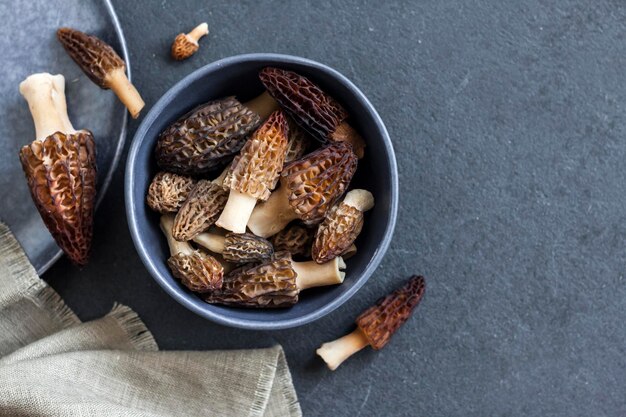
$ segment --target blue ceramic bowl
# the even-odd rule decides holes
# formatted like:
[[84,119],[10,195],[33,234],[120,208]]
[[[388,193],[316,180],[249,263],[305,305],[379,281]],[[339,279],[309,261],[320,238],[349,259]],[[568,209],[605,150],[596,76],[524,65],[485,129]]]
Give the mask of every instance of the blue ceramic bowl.
[[[390,139],[383,122],[370,102],[354,84],[338,72],[322,64],[298,57],[273,54],[250,54],[226,58],[207,65],[187,76],[173,87],[154,105],[137,130],[128,155],[125,183],[126,210],[131,234],[140,257],[153,277],[175,300],[200,316],[228,326],[253,329],[284,329],[309,323],[333,311],[345,302],[361,288],[379,265],[389,245],[395,224],[398,204],[398,182],[396,161]],[[146,206],[145,197],[150,182],[157,170],[153,152],[158,135],[164,128],[194,107],[210,100],[233,95],[244,103],[264,90],[258,78],[258,71],[267,66],[274,66],[291,70],[308,77],[342,103],[350,114],[350,124],[360,132],[367,143],[366,156],[361,160],[351,187],[368,189],[375,197],[375,207],[366,214],[364,229],[356,242],[358,253],[347,261],[346,278],[342,285],[308,290],[300,295],[300,301],[292,308],[267,310],[243,309],[207,304],[183,286],[171,274],[166,263],[169,253],[166,242],[159,228],[159,216]]]

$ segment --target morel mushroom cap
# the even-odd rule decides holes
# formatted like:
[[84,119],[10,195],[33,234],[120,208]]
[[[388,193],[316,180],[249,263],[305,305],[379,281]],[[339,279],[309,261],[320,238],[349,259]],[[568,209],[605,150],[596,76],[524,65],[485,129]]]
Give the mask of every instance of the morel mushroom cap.
[[303,128],[324,141],[345,141],[350,143],[359,158],[363,156],[365,144],[363,140],[357,132],[344,121],[349,117],[347,111],[335,100],[307,78],[291,71],[268,67],[263,69],[258,76],[270,94]]
[[308,225],[316,224],[323,220],[327,212],[344,193],[357,167],[357,159],[350,145],[343,142],[334,142],[309,154],[308,155],[285,166],[281,175],[281,187],[272,194],[267,202],[257,206],[252,213],[248,225],[251,231],[258,236],[269,237],[281,230],[291,221],[298,218]]
[[267,240],[249,233],[244,233],[240,234],[234,233],[228,233],[224,236],[211,233],[202,233],[194,237],[193,241],[204,247],[212,252],[221,254],[226,261],[239,264],[255,262],[262,262],[271,258],[274,254],[274,250],[272,246]]
[[172,274],[177,278],[189,289],[194,292],[203,293],[217,289],[221,287],[223,276],[223,267],[214,257],[195,249],[187,242],[181,242],[174,239],[171,232],[174,221],[173,215],[163,215],[160,222],[161,228],[167,239],[171,255],[167,262]]
[[88,261],[93,231],[93,218],[96,190],[96,154],[95,143],[91,132],[84,130],[76,131],[68,119],[64,89],[66,81],[62,75],[53,76],[47,72],[30,76],[20,84],[20,92],[27,101],[34,121],[36,132],[36,140],[20,149],[20,159],[30,190],[32,198],[46,226],[57,243],[73,262],[78,265],[85,265]]
[[332,208],[317,230],[312,248],[312,256],[315,261],[319,263],[323,263],[347,251],[361,232],[364,218],[363,213],[373,207],[374,203],[374,199],[372,195],[369,191],[359,189],[355,189],[346,194],[344,200]]
[[301,256],[306,257],[310,256],[311,247],[314,235],[313,231],[310,229],[298,224],[294,224],[282,230],[273,236],[272,236],[271,241],[276,252],[285,251],[289,252],[293,256]]
[[225,205],[228,195],[226,191],[220,186],[211,181],[205,180],[200,180],[195,186],[186,200],[176,215],[172,232],[175,239],[181,241],[187,241],[192,239],[198,234],[205,231],[214,224]]
[[312,262],[293,262],[287,252],[275,253],[274,259],[257,266],[249,268],[241,268],[231,272],[224,280],[222,288],[207,295],[205,301],[215,303],[245,307],[267,308],[291,306],[298,301],[298,295],[301,290],[318,286],[339,284],[343,281],[344,273],[339,269],[346,266],[340,258],[322,266]]
[[299,127],[297,123],[290,117],[286,117],[288,126],[288,133],[289,131],[287,149],[285,157],[285,163],[289,163],[298,159],[305,155],[312,144],[312,140],[309,134]]
[[196,52],[199,48],[198,42],[200,38],[208,34],[209,32],[207,23],[202,23],[196,27],[188,34],[182,33],[176,36],[171,48],[171,54],[174,60],[183,60],[188,58]]
[[162,214],[169,213],[174,213],[178,211],[188,197],[191,191],[197,182],[192,178],[162,171],[158,173],[153,179],[149,187],[146,200],[149,207],[153,210]]
[[280,111],[275,111],[266,121],[250,138],[233,161],[223,184],[230,189],[228,200],[222,213],[216,223],[218,226],[237,233],[245,232],[248,220],[257,200],[268,200],[270,192],[275,186],[283,166],[287,144],[288,127],[284,114]]
[[405,285],[392,293],[378,300],[375,305],[363,312],[356,320],[357,329],[353,332],[332,342],[325,343],[317,350],[317,354],[325,361],[330,369],[334,370],[347,358],[369,344],[376,350],[380,349],[385,346],[391,337],[400,326],[406,322],[412,312],[422,299],[425,289],[425,282],[423,277],[413,275]]
[[57,37],[70,56],[91,80],[103,89],[112,89],[129,111],[133,118],[137,118],[145,104],[138,92],[125,75],[125,63],[113,49],[110,45],[98,38],[70,28],[60,28],[57,32]]
[[181,174],[199,175],[207,173],[224,164],[227,159],[240,150],[246,141],[248,134],[258,127],[261,121],[260,117],[254,112],[245,107],[233,97],[209,102],[193,110],[176,121],[161,133],[158,140],[155,152],[158,165],[164,169]]

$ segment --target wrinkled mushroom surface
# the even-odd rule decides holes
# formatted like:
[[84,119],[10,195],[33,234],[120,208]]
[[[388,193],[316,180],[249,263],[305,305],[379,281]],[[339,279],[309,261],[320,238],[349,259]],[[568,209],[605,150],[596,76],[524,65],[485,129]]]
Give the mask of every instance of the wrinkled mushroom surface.
[[198,175],[207,173],[225,164],[228,159],[242,148],[248,135],[257,128],[261,121],[258,115],[244,106],[232,96],[224,99],[209,102],[193,110],[179,119],[167,128],[160,134],[155,151],[157,163],[163,169],[181,174]]
[[305,131],[290,117],[286,117],[288,126],[288,133],[289,131],[287,149],[285,155],[285,163],[289,163],[300,158],[305,155],[312,145],[312,139],[309,134]]
[[244,233],[240,234],[234,233],[229,233],[225,235],[224,249],[222,255],[226,261],[240,264],[245,263],[268,261],[274,255],[274,249],[271,243],[265,239],[254,235],[250,233]]
[[205,180],[200,180],[195,186],[186,200],[176,215],[172,232],[175,239],[182,241],[187,241],[192,239],[198,234],[206,230],[215,223],[226,203],[228,194],[222,187],[211,181]]
[[176,36],[171,48],[171,55],[174,60],[183,60],[188,58],[194,54],[199,48],[199,39],[209,33],[208,27],[207,23],[202,23],[187,34],[182,33]]
[[158,173],[153,179],[149,187],[146,200],[149,207],[153,210],[163,214],[168,213],[174,213],[178,211],[186,200],[197,182],[192,178],[162,171]]
[[298,224],[293,224],[291,225],[272,236],[271,241],[276,252],[285,251],[290,253],[294,257],[299,256],[306,257],[310,256],[312,243],[314,235],[314,231],[308,228]]

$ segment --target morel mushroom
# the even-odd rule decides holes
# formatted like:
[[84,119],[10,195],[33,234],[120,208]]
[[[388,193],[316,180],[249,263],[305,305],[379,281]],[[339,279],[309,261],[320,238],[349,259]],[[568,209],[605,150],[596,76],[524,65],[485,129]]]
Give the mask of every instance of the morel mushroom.
[[237,233],[244,233],[251,214],[258,200],[266,201],[269,197],[271,190],[275,187],[283,167],[287,144],[288,127],[284,114],[280,111],[275,111],[266,121],[252,136],[246,143],[239,154],[235,158],[224,181],[224,186],[230,188],[228,200],[224,209],[215,225]]
[[223,165],[230,158],[242,148],[249,134],[257,128],[261,122],[260,116],[255,112],[244,106],[232,96],[224,99],[209,102],[193,110],[179,119],[163,131],[158,139],[155,151],[157,163],[163,169],[181,174],[194,175],[203,175]]
[[223,267],[214,257],[195,249],[187,242],[181,242],[174,239],[171,232],[174,221],[173,215],[162,215],[160,223],[161,228],[167,239],[171,255],[167,262],[172,274],[177,278],[189,289],[194,292],[203,293],[217,289],[221,287],[223,278]]
[[347,193],[343,201],[332,208],[317,230],[312,248],[312,256],[315,261],[319,263],[324,263],[331,259],[344,253],[354,242],[362,230],[364,219],[363,213],[371,209],[374,205],[374,198],[370,192],[362,189],[356,189]]
[[59,246],[76,265],[85,265],[88,261],[93,231],[93,217],[96,189],[96,146],[91,132],[87,130],[75,130],[68,118],[64,88],[65,80],[63,76],[41,73],[32,75],[22,82],[19,87],[20,92],[27,101],[35,124],[36,140],[20,149],[20,159],[30,190],[32,198],[46,226]]
[[272,236],[271,241],[276,252],[287,251],[293,256],[309,257],[310,255],[312,242],[314,237],[314,232],[310,229],[298,224],[293,224]]
[[193,238],[194,242],[215,253],[221,254],[226,261],[239,264],[255,262],[262,262],[268,260],[273,256],[274,252],[273,246],[267,240],[249,233],[244,233],[240,234],[234,233],[228,233],[224,236],[218,234],[208,233],[201,233]]
[[285,157],[285,163],[289,163],[298,159],[305,155],[307,151],[311,146],[311,139],[308,133],[298,126],[298,124],[290,117],[286,117],[288,125],[288,133],[289,131],[287,149]]
[[137,118],[145,103],[126,75],[126,65],[119,55],[114,51],[112,47],[97,37],[69,28],[59,28],[57,32],[57,37],[69,55],[92,81],[103,89],[112,89],[128,110],[133,118]]
[[199,48],[198,40],[209,33],[209,32],[207,23],[202,23],[196,27],[188,34],[182,33],[176,36],[171,48],[171,54],[173,59],[178,60],[183,60],[188,58],[194,54]]
[[332,261],[322,265],[312,262],[293,262],[287,252],[276,253],[274,260],[249,268],[241,268],[233,271],[225,277],[222,288],[208,294],[205,298],[206,302],[243,307],[265,308],[288,307],[294,305],[298,300],[299,291],[309,288],[343,283],[345,273],[340,270],[345,268],[345,264],[341,258],[337,258]]
[[401,325],[405,323],[422,298],[425,290],[425,282],[422,276],[413,276],[405,285],[392,293],[378,300],[375,305],[366,310],[356,319],[357,329],[351,333],[334,341],[323,344],[316,352],[326,363],[331,370],[335,370],[346,359],[369,344],[375,350],[382,349]]
[[344,142],[334,142],[315,151],[300,159],[289,164],[284,168],[280,178],[281,184],[280,188],[274,192],[266,202],[257,206],[250,217],[248,226],[254,234],[266,238],[275,234],[281,230],[291,221],[298,218],[308,225],[316,224],[323,220],[327,212],[344,193],[357,167],[357,159],[350,145]]
[[187,241],[192,239],[200,233],[205,231],[214,224],[224,207],[226,203],[228,196],[227,192],[219,185],[214,181],[200,180],[193,189],[188,198],[184,203],[176,215],[172,232],[175,239],[181,241]]
[[170,213],[174,213],[178,211],[186,200],[197,182],[192,178],[167,172],[159,172],[153,179],[149,187],[146,200],[149,207],[153,210],[163,214]]
[[336,100],[327,94],[307,78],[292,71],[269,67],[260,72],[259,77],[269,93],[286,111],[300,125],[315,136],[323,141],[346,141],[352,145],[356,154],[359,158],[363,158],[365,143],[362,138],[346,121],[348,113]]

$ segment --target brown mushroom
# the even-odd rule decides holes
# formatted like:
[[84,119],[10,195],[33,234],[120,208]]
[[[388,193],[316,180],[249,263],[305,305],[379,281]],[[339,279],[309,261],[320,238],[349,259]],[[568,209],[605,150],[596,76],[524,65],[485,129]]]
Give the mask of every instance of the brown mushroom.
[[219,185],[213,181],[205,180],[200,180],[195,186],[186,200],[176,215],[172,232],[175,239],[181,241],[187,241],[192,239],[198,234],[205,231],[214,224],[225,205],[229,194]]
[[374,205],[374,198],[370,192],[362,189],[355,189],[347,193],[343,201],[333,207],[318,228],[312,248],[312,256],[315,261],[319,263],[324,263],[331,259],[344,253],[354,242],[360,233],[363,225],[364,219],[363,213],[371,209]]
[[199,45],[198,43],[199,39],[208,34],[209,32],[207,23],[202,23],[196,27],[188,34],[180,33],[175,39],[171,47],[171,55],[174,60],[183,60],[188,58],[194,54],[199,49]]
[[135,88],[128,79],[125,73],[126,65],[112,47],[97,37],[69,28],[59,28],[57,32],[57,37],[69,55],[93,82],[103,89],[112,89],[129,111],[133,118],[137,118],[145,103]]
[[357,159],[350,145],[344,142],[334,142],[311,153],[304,157],[289,164],[284,168],[280,178],[281,186],[270,197],[266,202],[257,206],[250,217],[248,226],[254,234],[266,238],[275,234],[281,230],[291,221],[298,218],[308,225],[316,224],[322,221],[328,211],[344,193],[357,167]]
[[173,275],[180,280],[189,290],[200,293],[204,293],[210,291],[220,288],[222,284],[223,274],[223,267],[215,258],[210,255],[194,249],[188,242],[181,242],[174,239],[171,232],[174,221],[173,215],[167,214],[161,217],[160,226],[167,239],[171,255],[167,263]]
[[63,76],[42,73],[31,75],[19,85],[20,92],[27,101],[35,124],[36,140],[20,149],[20,159],[30,190],[32,198],[46,226],[59,246],[76,265],[85,265],[88,261],[93,231],[93,216],[96,192],[96,146],[91,132],[87,130],[75,130],[68,118],[65,95],[65,80]]
[[201,233],[193,238],[194,242],[215,253],[221,254],[224,259],[228,262],[239,264],[265,261],[269,259],[273,256],[274,252],[273,246],[267,240],[249,233],[244,233],[240,234],[234,233],[228,233],[224,236],[212,233]]
[[298,159],[305,155],[312,144],[312,140],[309,134],[302,129],[292,118],[287,116],[286,118],[288,126],[288,141],[285,159],[285,163],[289,163]]
[[276,252],[287,251],[293,256],[310,257],[311,247],[314,236],[313,230],[298,224],[294,224],[285,228],[276,234],[272,236],[271,241]]
[[174,213],[179,210],[189,195],[196,183],[192,178],[162,171],[158,173],[153,179],[149,187],[146,202],[151,209],[162,214],[169,213]]
[[352,145],[357,156],[362,159],[364,153],[365,143],[362,138],[346,121],[348,113],[336,100],[327,94],[307,78],[294,72],[276,68],[267,67],[260,72],[259,77],[269,93],[293,119],[306,130],[323,141],[346,141]]
[[405,323],[422,298],[425,290],[425,282],[423,277],[413,275],[405,285],[392,293],[378,300],[375,305],[366,310],[356,319],[357,329],[351,333],[334,341],[323,344],[316,352],[326,363],[331,370],[335,370],[346,359],[369,344],[375,350],[382,349],[401,325]]
[[237,233],[244,233],[250,215],[258,200],[266,201],[269,197],[271,190],[275,187],[280,173],[283,167],[287,143],[288,127],[282,111],[275,111],[266,121],[252,136],[246,143],[239,154],[234,158],[223,185],[230,188],[228,200],[216,224],[218,226]]
[[194,175],[203,175],[221,166],[242,148],[249,134],[255,130],[261,122],[261,117],[243,105],[233,97],[229,97],[220,100],[212,101],[196,108],[176,121],[162,132],[158,139],[155,151],[157,163],[163,169],[181,174]]
[[293,262],[288,253],[282,252],[275,255],[274,259],[257,266],[235,270],[225,277],[223,287],[206,295],[204,300],[209,303],[213,303],[243,307],[265,308],[288,307],[296,303],[300,291],[308,288],[339,284],[343,282],[345,273],[340,270],[345,268],[345,264],[341,258],[337,258],[327,264],[319,265],[313,262]]

